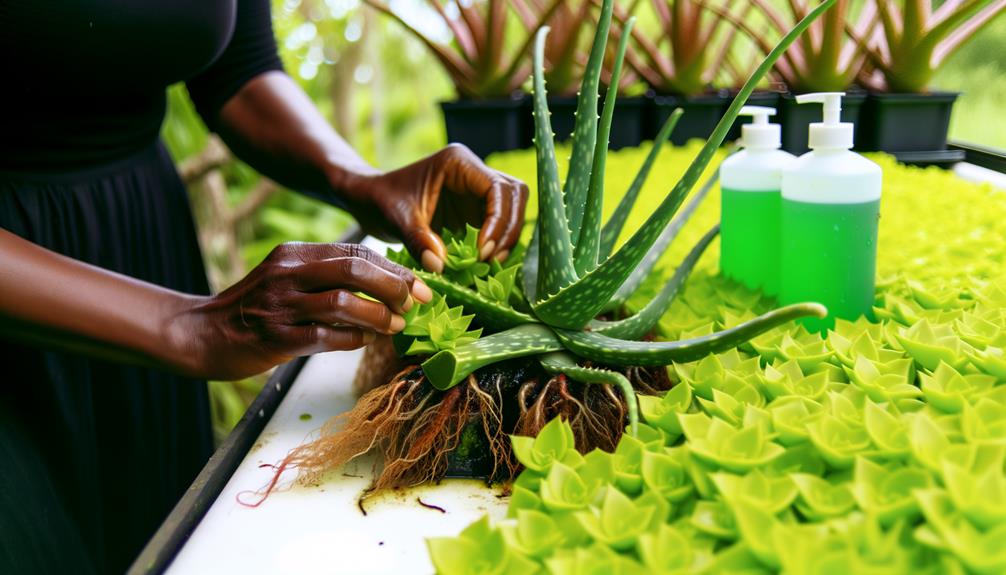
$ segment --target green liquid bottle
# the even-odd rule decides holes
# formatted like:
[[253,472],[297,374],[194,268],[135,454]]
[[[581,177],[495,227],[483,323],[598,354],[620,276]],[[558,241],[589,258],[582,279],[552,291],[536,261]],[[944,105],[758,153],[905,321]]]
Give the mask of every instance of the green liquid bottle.
[[830,313],[825,319],[807,318],[800,321],[811,331],[822,331],[833,326],[836,318],[854,320],[862,316],[872,319],[876,268],[877,241],[881,192],[881,170],[878,165],[850,151],[853,141],[853,124],[839,122],[841,92],[797,96],[797,102],[824,102],[825,122],[811,124],[809,142],[811,151],[797,159],[784,173],[782,180],[780,301],[784,304],[811,301],[825,305]]
[[768,116],[775,114],[775,109],[755,106],[744,106],[739,114],[753,116],[753,122],[742,126],[741,146],[745,149],[725,159],[720,168],[721,194],[721,245],[720,266],[722,274],[739,282],[752,289],[760,289],[767,295],[776,296],[779,292],[781,237],[781,183],[783,170],[792,164],[796,158],[790,154],[780,150],[780,129],[778,125],[768,123]]

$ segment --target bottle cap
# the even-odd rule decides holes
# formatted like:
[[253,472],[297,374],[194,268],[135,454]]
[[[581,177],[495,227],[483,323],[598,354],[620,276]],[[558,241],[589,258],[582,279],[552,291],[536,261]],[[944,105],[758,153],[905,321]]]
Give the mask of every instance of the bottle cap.
[[780,125],[768,123],[768,117],[776,115],[776,110],[770,107],[754,106],[743,106],[738,114],[752,117],[752,123],[742,125],[741,147],[749,149],[778,149],[781,145]]
[[808,144],[811,149],[849,149],[853,147],[853,124],[840,122],[841,104],[841,99],[845,92],[822,92],[795,96],[798,104],[809,103],[823,103],[823,122],[811,123],[809,129],[809,139]]

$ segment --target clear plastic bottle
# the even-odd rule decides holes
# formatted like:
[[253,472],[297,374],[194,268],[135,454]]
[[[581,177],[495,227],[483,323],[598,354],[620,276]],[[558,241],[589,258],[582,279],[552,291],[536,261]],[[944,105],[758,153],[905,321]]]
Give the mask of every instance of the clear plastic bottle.
[[753,123],[742,125],[741,151],[725,159],[720,168],[721,196],[721,244],[720,267],[723,274],[753,289],[761,289],[766,295],[777,296],[779,291],[781,238],[781,182],[783,170],[796,160],[795,156],[779,149],[781,144],[779,125],[768,123],[768,117],[777,113],[772,107],[744,106],[739,114],[753,116]]
[[810,125],[809,144],[811,151],[801,156],[784,172],[782,182],[782,237],[780,299],[783,304],[812,301],[826,305],[830,315],[823,320],[814,318],[803,320],[808,329],[819,331],[833,326],[836,318],[853,320],[863,315],[872,319],[882,173],[878,165],[851,151],[853,143],[853,124],[840,122],[841,98],[844,93],[815,93],[796,97],[798,103],[816,102],[824,104],[824,121]]

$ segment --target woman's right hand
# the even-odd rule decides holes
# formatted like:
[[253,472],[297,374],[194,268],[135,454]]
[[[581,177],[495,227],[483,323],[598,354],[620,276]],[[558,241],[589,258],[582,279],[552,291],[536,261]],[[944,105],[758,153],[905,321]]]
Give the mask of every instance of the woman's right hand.
[[[425,304],[433,297],[430,289],[409,270],[358,244],[327,244],[287,243],[279,246],[257,267],[238,283],[216,296],[186,298],[176,313],[171,315],[166,327],[173,347],[180,351],[181,361],[189,372],[213,379],[239,379],[256,374],[296,357],[321,352],[359,348],[372,341],[377,333],[389,334],[401,331],[405,324],[402,314],[418,301]],[[372,300],[358,296],[354,292],[366,293]]]

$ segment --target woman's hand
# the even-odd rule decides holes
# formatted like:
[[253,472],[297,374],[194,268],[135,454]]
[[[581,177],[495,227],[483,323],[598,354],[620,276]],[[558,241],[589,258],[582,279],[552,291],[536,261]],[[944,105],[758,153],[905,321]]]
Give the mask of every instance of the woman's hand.
[[[386,173],[358,175],[347,183],[347,193],[360,207],[354,211],[366,229],[399,237],[427,270],[441,272],[447,252],[442,240],[433,230],[443,227],[461,228],[466,222],[481,226],[478,242],[482,259],[497,258],[503,260],[520,237],[529,189],[523,182],[488,167],[464,145],[452,144],[430,156],[407,166]],[[377,207],[377,213],[367,213],[370,206]]]
[[[402,316],[417,300],[423,304],[431,299],[432,293],[410,270],[389,261],[368,248],[355,244],[323,244],[289,243],[279,246],[256,268],[242,280],[217,296],[194,298],[181,308],[168,326],[175,346],[183,350],[182,356],[190,358],[189,372],[216,379],[238,379],[258,373],[298,356],[328,351],[356,349],[372,341],[377,333],[388,334],[400,331],[406,325]],[[372,300],[357,296],[354,292],[366,293]]]

